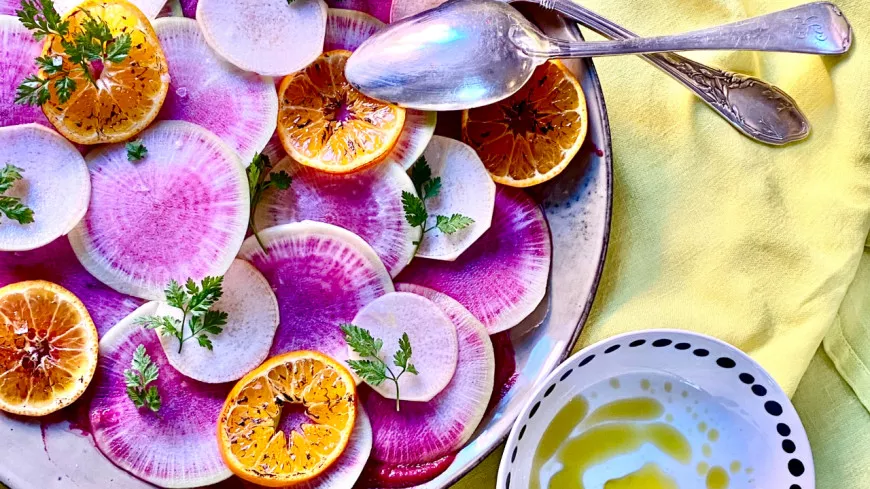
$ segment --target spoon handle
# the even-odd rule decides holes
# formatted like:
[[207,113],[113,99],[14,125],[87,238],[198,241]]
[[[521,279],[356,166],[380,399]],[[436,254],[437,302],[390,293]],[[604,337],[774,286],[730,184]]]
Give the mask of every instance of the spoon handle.
[[829,2],[812,3],[725,25],[678,35],[628,39],[615,41],[580,42],[546,38],[543,46],[520,41],[515,44],[529,56],[555,58],[601,56],[699,50],[745,50],[793,52],[815,54],[840,54],[846,52],[851,44],[851,27],[841,11]]
[[[668,74],[691,90],[714,110],[740,131],[751,138],[767,144],[780,145],[804,139],[809,135],[810,123],[791,97],[779,88],[760,79],[711,67],[673,53],[642,55],[646,60]],[[540,0],[542,6],[553,9],[577,21],[604,36],[613,39],[629,39],[637,35],[571,0]]]

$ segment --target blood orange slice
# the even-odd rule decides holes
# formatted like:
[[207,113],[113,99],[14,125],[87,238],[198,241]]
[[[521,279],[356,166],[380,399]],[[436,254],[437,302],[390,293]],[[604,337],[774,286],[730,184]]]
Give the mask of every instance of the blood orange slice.
[[234,473],[245,480],[269,487],[281,487],[308,481],[320,475],[336,462],[347,446],[356,420],[356,384],[348,370],[336,361],[317,352],[303,350],[289,353],[272,358],[240,380],[229,394],[218,422],[218,441],[224,460]]
[[42,281],[26,281],[0,288],[0,410],[20,415],[37,416],[47,415],[71,404],[85,391],[95,372],[98,354],[98,338],[96,329],[84,305],[69,291],[53,283]]
[[384,158],[395,144],[401,134],[405,119],[405,110],[397,106],[369,98],[359,92],[348,83],[344,75],[344,68],[351,51],[335,50],[323,54],[305,69],[284,78],[279,89],[278,133],[284,147],[290,156],[302,164],[332,173],[347,173],[363,168]]
[[560,61],[550,61],[538,67],[526,85],[509,98],[490,105],[464,111],[462,123],[463,140],[475,149],[496,182],[515,187],[527,187],[545,182],[560,174],[578,152],[585,138],[588,124],[585,96],[578,80]]

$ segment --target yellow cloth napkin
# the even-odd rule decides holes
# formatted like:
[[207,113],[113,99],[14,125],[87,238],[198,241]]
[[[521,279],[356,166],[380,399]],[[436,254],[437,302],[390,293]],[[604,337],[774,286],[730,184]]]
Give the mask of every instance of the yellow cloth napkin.
[[[856,32],[852,51],[846,56],[828,57],[778,53],[726,52],[692,53],[688,56],[713,66],[754,75],[779,86],[793,96],[814,125],[809,140],[779,148],[758,144],[741,135],[686,89],[636,56],[596,59],[610,117],[614,155],[614,212],[610,247],[601,287],[578,349],[617,333],[648,328],[684,328],[716,336],[746,351],[767,368],[789,394],[794,392],[821,342],[833,324],[842,299],[854,277],[870,226],[870,51],[863,42],[870,33],[870,8],[865,0],[837,0]],[[729,22],[798,5],[796,0],[582,0],[582,4],[643,35],[674,33]],[[494,488],[500,450],[454,487],[463,488]]]

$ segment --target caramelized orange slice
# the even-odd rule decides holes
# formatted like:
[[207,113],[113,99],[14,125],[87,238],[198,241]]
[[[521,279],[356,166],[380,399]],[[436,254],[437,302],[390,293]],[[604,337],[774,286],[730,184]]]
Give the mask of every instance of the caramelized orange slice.
[[[71,78],[75,81],[77,88],[65,103],[61,103],[52,84],[50,99],[42,106],[46,116],[59,132],[72,141],[82,144],[114,143],[129,139],[144,129],[154,120],[163,104],[169,88],[169,77],[166,59],[150,22],[138,8],[124,0],[88,0],[71,11],[66,17],[70,25],[68,40],[72,38],[89,15],[107,22],[113,37],[127,32],[131,37],[131,47],[126,58],[118,63],[97,61],[89,63],[90,68],[87,74],[80,68],[73,69]],[[61,56],[66,69],[78,66],[71,63],[60,39],[56,35],[46,42],[43,54],[50,57]]]
[[35,416],[47,415],[71,404],[84,392],[94,375],[98,356],[98,338],[96,329],[84,305],[69,291],[55,284],[42,281],[27,281],[0,288],[0,410],[20,415]]
[[517,93],[506,99],[490,105],[464,111],[462,122],[463,140],[475,149],[494,180],[499,183],[515,187],[527,187],[548,181],[563,171],[578,152],[585,138],[588,124],[585,96],[577,78],[560,61],[550,61],[538,67],[529,81]]
[[285,77],[279,88],[278,134],[285,149],[292,158],[304,165],[333,173],[347,173],[363,168],[384,158],[397,141],[404,125],[405,109],[367,97],[352,87],[344,77],[344,70],[350,51],[336,50],[324,53],[307,68]]
[[346,448],[356,417],[356,384],[346,367],[327,357],[314,351],[296,351],[272,358],[240,380],[230,392],[218,422],[218,440],[224,460],[234,473],[245,480],[268,487],[281,487],[310,480],[322,473],[332,465]]

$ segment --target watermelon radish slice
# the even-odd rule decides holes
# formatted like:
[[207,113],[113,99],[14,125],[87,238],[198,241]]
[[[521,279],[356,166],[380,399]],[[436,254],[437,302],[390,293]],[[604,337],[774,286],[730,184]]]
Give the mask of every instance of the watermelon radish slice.
[[[324,46],[324,51],[339,49],[354,51],[369,37],[383,28],[385,24],[372,16],[355,10],[349,10],[330,8],[328,14]],[[434,133],[437,120],[435,112],[412,109],[406,109],[406,117],[403,129],[394,146],[383,161],[400,164],[407,171],[417,159],[422,154]]]
[[41,56],[42,42],[35,40],[31,32],[22,25],[14,15],[19,6],[19,0],[0,0],[0,13],[9,13],[9,15],[0,15],[0,53],[4,53],[0,61],[0,127],[35,122],[50,127],[50,124],[39,107],[28,106],[14,103],[17,87],[29,75],[36,72],[35,58]]
[[243,71],[219,58],[207,44],[195,20],[175,17],[168,17],[155,20],[153,25],[168,61],[171,83],[169,93],[158,117],[159,120],[185,120],[199,125],[211,131],[236,151],[245,165],[249,164],[255,154],[265,146],[275,131],[277,123],[278,97],[271,79]]
[[[157,17],[167,0],[127,0],[140,9],[149,19],[153,19]],[[54,0],[55,9],[62,15],[66,14],[85,1],[83,0]]]
[[[363,12],[373,17],[383,23],[389,23],[390,6],[393,0],[325,0],[330,8],[341,9]],[[398,1],[405,1],[403,0],[395,0]]]
[[0,287],[27,280],[44,280],[56,283],[69,290],[83,302],[91,316],[101,337],[114,325],[142,304],[142,300],[116,292],[98,281],[83,268],[73,252],[66,237],[62,237],[47,245],[31,251],[21,252],[0,252]]
[[436,7],[444,3],[447,0],[398,0],[391,3],[390,22],[395,22],[422,12]]
[[497,185],[494,211],[490,229],[453,262],[420,259],[414,260],[396,280],[425,286],[449,295],[458,301],[485,325],[490,334],[510,329],[534,311],[546,293],[551,259],[551,243],[548,225],[539,206],[522,190]]
[[266,248],[265,252],[253,236],[247,239],[241,249],[239,257],[249,261],[264,274],[276,295],[280,311],[280,324],[270,352],[270,356],[297,350],[315,350],[342,361],[347,360],[347,347],[339,324],[350,322],[361,308],[377,298],[394,290],[390,275],[374,251],[362,238],[340,227],[324,223],[307,221],[271,227],[258,233]]
[[89,210],[83,220],[70,234],[70,242],[83,266],[99,280],[120,292],[146,299],[162,300],[164,296],[163,290],[172,278],[182,283],[190,278],[198,282],[206,276],[222,276],[229,268],[245,236],[249,206],[247,178],[238,156],[212,133],[189,122],[177,121],[160,121],[138,136],[149,152],[142,161],[129,162],[124,144],[109,145],[91,151],[87,157],[93,188]]
[[180,0],[180,5],[184,16],[190,18],[195,18],[196,14],[197,4],[198,6],[198,0]]
[[[160,336],[160,341],[170,364],[183,374],[201,382],[220,383],[238,380],[263,362],[267,357],[278,326],[279,316],[278,304],[269,284],[260,272],[249,263],[237,258],[224,276],[223,296],[212,308],[228,313],[228,322],[219,335],[211,336],[212,350],[193,345],[178,352],[178,339],[172,336]],[[182,311],[162,302],[157,314],[161,316],[169,315],[182,320]]]
[[0,128],[0,172],[9,164],[20,169],[22,178],[16,181],[3,196],[20,198],[22,203],[32,210],[34,222],[24,224],[0,215],[0,251],[23,251],[32,250],[48,244],[71,231],[84,216],[87,209],[91,191],[91,185],[85,160],[71,143],[57,133],[38,124],[27,124]]
[[[468,248],[490,228],[494,207],[496,187],[489,173],[474,149],[462,142],[441,136],[434,136],[424,152],[425,158],[432,171],[432,175],[441,178],[443,191],[437,196],[427,200],[427,210],[431,218],[425,227],[434,229],[425,234],[417,252],[417,256],[439,260],[453,261]],[[453,234],[446,234],[434,227],[436,215],[450,216],[455,213],[469,217],[475,221],[467,227]]]
[[283,76],[299,70],[311,63],[322,53],[327,15],[327,7],[323,0],[295,0],[290,3],[283,1],[233,0],[198,0],[196,16],[206,40],[218,54],[241,69],[267,76]]
[[392,276],[396,275],[412,261],[415,250],[414,242],[420,239],[421,229],[408,225],[401,202],[402,191],[414,192],[414,185],[406,173],[397,165],[383,164],[352,174],[328,174],[299,164],[288,157],[276,164],[272,171],[286,171],[293,179],[293,183],[288,190],[269,189],[263,195],[255,213],[254,221],[257,229],[265,229],[275,225],[308,220],[324,222],[342,227],[359,235],[374,249]]
[[[402,293],[418,295],[434,302],[450,319],[455,326],[458,337],[458,364],[455,374],[445,389],[428,403],[403,402],[399,412],[391,408],[393,401],[364,388],[362,394],[363,404],[370,415],[374,433],[373,457],[378,460],[391,463],[412,463],[431,462],[460,449],[470,439],[484,415],[494,385],[495,363],[493,348],[486,329],[471,313],[460,304],[446,295],[427,288],[406,284],[398,284],[397,288]],[[417,363],[421,360],[415,349],[413,358]]]
[[[369,331],[376,338],[383,340],[382,358],[391,366],[395,354],[399,349],[399,341],[406,332],[413,350],[411,362],[419,373],[402,375],[399,379],[400,401],[429,402],[448,385],[456,372],[458,352],[457,331],[449,316],[432,301],[420,295],[406,292],[396,292],[382,296],[363,307],[353,320],[353,324]],[[376,385],[371,385],[372,389],[389,400],[397,400],[396,383],[389,381]],[[349,348],[349,358],[359,360],[360,356]]]
[[[142,306],[111,329],[100,342],[100,356],[97,372],[91,387],[90,420],[96,445],[111,461],[123,469],[148,482],[165,488],[182,488],[197,487],[218,482],[232,476],[221,457],[216,440],[215,427],[230,386],[201,383],[183,376],[169,364],[155,332],[133,324],[136,318],[155,314],[159,305],[155,301]],[[144,407],[137,409],[127,395],[123,371],[130,368],[134,351],[142,343],[153,362],[159,366],[159,378],[152,385],[156,385],[163,405],[156,413]]]

